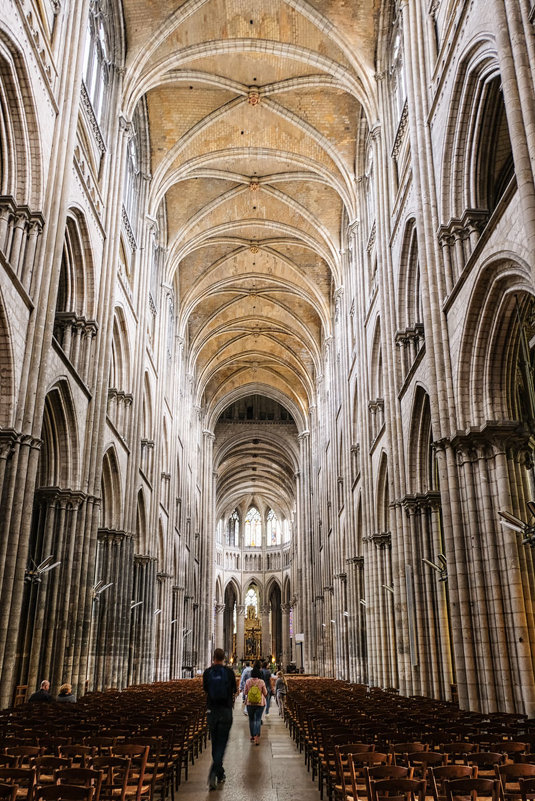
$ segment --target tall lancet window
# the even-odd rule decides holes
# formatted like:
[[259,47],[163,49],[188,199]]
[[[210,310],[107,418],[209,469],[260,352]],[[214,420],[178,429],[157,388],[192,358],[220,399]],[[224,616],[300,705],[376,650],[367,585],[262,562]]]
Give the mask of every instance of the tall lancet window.
[[402,33],[398,23],[392,41],[392,47],[391,66],[390,70],[394,117],[394,121],[396,125],[400,120],[406,100],[407,95],[403,60]]
[[253,585],[251,585],[245,597],[245,606],[247,611],[249,607],[253,607],[254,611],[254,616],[257,617],[258,615],[258,596],[256,591]]
[[91,0],[90,7],[84,58],[84,84],[97,121],[100,128],[104,130],[104,125],[106,109],[106,102],[110,81],[111,53],[109,32],[107,26],[108,15],[105,8],[106,4],[105,0]]
[[260,547],[262,542],[261,535],[261,516],[256,507],[252,506],[249,510],[245,519],[244,532],[244,545],[247,547]]
[[281,544],[281,528],[279,520],[273,510],[270,509],[267,516],[267,544],[272,546]]
[[228,520],[227,537],[227,545],[231,547],[239,547],[239,516],[237,510],[235,510]]

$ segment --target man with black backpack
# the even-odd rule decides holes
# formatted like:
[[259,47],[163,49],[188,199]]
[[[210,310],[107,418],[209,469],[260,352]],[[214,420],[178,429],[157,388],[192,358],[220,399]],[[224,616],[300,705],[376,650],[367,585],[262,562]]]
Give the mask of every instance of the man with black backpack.
[[214,652],[212,665],[203,672],[203,688],[207,695],[207,719],[212,745],[212,763],[209,774],[208,782],[210,790],[216,790],[218,782],[223,782],[226,778],[223,766],[223,759],[232,723],[232,712],[236,690],[236,682],[234,672],[224,664],[225,656],[223,649],[217,648]]

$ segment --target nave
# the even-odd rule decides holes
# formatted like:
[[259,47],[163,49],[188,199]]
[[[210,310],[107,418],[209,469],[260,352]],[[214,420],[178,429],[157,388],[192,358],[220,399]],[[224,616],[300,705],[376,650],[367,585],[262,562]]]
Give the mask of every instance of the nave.
[[227,780],[213,793],[207,792],[207,778],[210,765],[210,748],[206,750],[191,771],[189,780],[181,788],[179,798],[183,801],[199,801],[205,797],[242,801],[320,801],[320,793],[307,772],[303,755],[292,741],[273,701],[270,713],[263,724],[259,748],[250,743],[248,719],[243,713],[241,700],[239,696],[235,702],[233,723],[224,761]]

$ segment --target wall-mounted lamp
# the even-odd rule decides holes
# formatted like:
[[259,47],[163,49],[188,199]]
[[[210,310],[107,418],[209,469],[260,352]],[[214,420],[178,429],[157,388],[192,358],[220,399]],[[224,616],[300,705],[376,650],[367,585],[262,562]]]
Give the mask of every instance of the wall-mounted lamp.
[[422,561],[425,563],[439,574],[439,581],[445,582],[448,578],[447,567],[447,561],[445,556],[440,552],[437,556],[438,564],[433,562],[426,558],[422,558]]
[[394,588],[391,586],[383,584],[382,587],[386,590],[392,594],[394,594]]
[[28,567],[25,571],[25,581],[32,583],[41,583],[43,575],[61,565],[61,561],[53,562],[54,557],[50,555],[37,566],[33,560],[31,560],[32,567]]
[[113,585],[113,582],[105,583],[104,584],[104,580],[100,580],[92,587],[92,594],[93,600],[97,600],[102,593]]
[[[499,510],[498,514],[501,520],[502,525],[518,533],[523,535],[522,544],[526,545],[535,546],[535,524],[529,524],[507,511],[503,511]],[[531,515],[535,518],[535,501],[528,501],[527,504],[528,509]]]

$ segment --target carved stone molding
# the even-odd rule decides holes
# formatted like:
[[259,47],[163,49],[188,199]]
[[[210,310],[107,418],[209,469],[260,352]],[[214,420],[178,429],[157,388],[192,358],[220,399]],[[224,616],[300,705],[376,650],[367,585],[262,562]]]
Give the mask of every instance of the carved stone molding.
[[157,561],[157,558],[148,554],[134,554],[134,563],[141,566],[146,566],[149,564]]
[[97,533],[97,537],[99,542],[107,542],[113,545],[117,545],[121,544],[125,540],[132,537],[126,531],[122,530],[118,530],[103,528],[99,528]]
[[377,549],[384,550],[391,547],[392,541],[392,536],[390,532],[377,532],[371,535],[371,540]]

